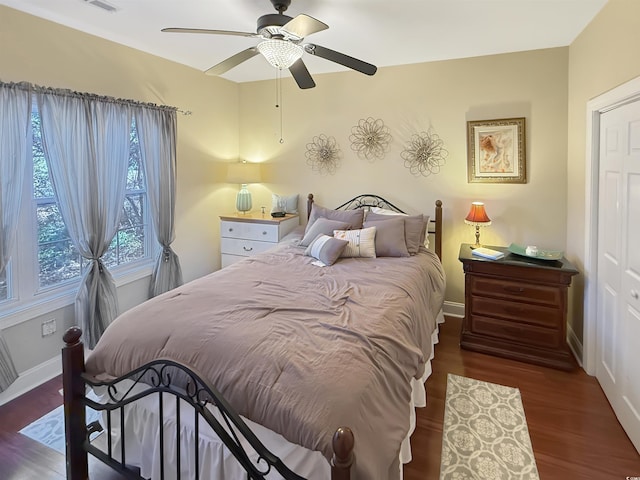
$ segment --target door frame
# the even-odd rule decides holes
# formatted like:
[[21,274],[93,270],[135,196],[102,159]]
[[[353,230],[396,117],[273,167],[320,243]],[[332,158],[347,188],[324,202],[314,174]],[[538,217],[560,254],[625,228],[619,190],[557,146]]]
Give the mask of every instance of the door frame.
[[597,353],[597,326],[598,232],[599,173],[600,121],[600,115],[617,107],[640,99],[640,76],[625,83],[590,100],[587,104],[586,166],[585,173],[585,247],[584,270],[585,288],[583,326],[583,367],[588,374],[596,375]]

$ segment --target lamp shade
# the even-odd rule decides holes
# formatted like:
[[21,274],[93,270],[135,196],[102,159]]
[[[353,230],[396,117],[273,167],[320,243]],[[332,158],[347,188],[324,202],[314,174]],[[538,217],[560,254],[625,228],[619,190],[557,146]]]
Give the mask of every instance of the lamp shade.
[[479,226],[486,226],[491,225],[491,221],[486,212],[484,207],[484,203],[480,202],[472,202],[471,208],[468,214],[465,219],[465,223],[472,225]]
[[280,69],[287,69],[293,65],[297,60],[301,58],[304,52],[303,47],[295,43],[289,41],[278,39],[271,39],[260,42],[257,46],[258,50],[273,67]]
[[261,182],[261,168],[259,163],[253,163],[243,162],[241,163],[235,163],[229,164],[227,174],[227,183],[244,184],[257,183]]

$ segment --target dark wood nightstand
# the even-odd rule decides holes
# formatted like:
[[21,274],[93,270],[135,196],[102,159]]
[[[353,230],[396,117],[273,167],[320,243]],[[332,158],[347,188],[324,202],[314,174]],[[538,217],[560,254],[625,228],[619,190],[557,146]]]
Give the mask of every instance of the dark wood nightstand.
[[463,265],[465,276],[465,316],[462,327],[460,344],[462,348],[565,370],[576,368],[576,362],[566,342],[567,292],[573,276],[579,273],[566,259],[548,261],[520,256],[510,253],[506,247],[487,246],[492,249],[504,252],[505,258],[498,260],[491,260],[472,255],[471,244],[461,244],[459,258]]

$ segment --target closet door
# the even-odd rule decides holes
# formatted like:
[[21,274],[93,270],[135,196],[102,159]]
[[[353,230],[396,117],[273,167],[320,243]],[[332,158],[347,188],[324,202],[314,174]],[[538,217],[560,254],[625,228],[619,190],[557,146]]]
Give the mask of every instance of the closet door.
[[599,223],[598,232],[598,284],[597,288],[598,318],[598,328],[597,377],[620,422],[636,447],[640,452],[640,370],[637,366],[640,361],[640,100],[613,109],[601,115],[600,122]]

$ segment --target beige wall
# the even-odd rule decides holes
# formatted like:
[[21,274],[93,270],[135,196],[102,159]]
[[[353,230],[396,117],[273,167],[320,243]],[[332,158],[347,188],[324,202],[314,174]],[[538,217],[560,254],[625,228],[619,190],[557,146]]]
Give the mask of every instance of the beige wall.
[[[568,155],[567,198],[567,255],[581,270],[585,261],[585,218],[586,124],[586,112],[587,102],[601,94],[640,75],[640,0],[610,0],[590,24],[571,45],[569,51]],[[578,277],[572,300],[573,318],[573,329],[578,337],[582,340],[583,329],[582,318],[584,295],[584,278]]]
[[[219,163],[237,158],[239,125],[238,104],[239,87],[234,83],[218,78],[205,76],[201,72],[46,21],[0,5],[0,80],[7,82],[27,81],[35,84],[174,106],[194,113],[189,116],[178,115],[178,170],[175,249],[180,257],[185,279],[191,280],[219,268],[218,246],[219,242],[217,215],[231,209],[233,204],[228,185],[215,183],[225,171]],[[63,330],[74,323],[72,308],[64,308],[7,329],[4,333],[18,369],[22,372],[59,354]],[[119,288],[121,309],[129,308],[146,299],[149,278]],[[57,318],[58,330],[54,336],[42,338],[40,334],[41,319]]]
[[[463,223],[472,200],[483,200],[493,224],[480,232],[483,244],[506,245],[513,242],[563,250],[566,239],[566,169],[567,75],[568,47],[519,53],[383,68],[373,78],[354,72],[314,76],[318,87],[301,92],[291,80],[284,80],[282,106],[284,143],[280,145],[280,119],[275,104],[274,81],[248,83],[240,85],[241,155],[248,160],[269,162],[271,183],[267,187],[276,192],[305,194],[312,192],[322,206],[336,206],[359,193],[378,193],[408,212],[433,212],[434,200],[441,199],[444,204],[444,263],[448,279],[446,300],[463,303],[464,282],[461,265],[457,259],[460,242],[475,242],[473,228]],[[496,118],[526,117],[528,184],[467,184],[466,121]],[[405,166],[399,154],[412,134],[431,128],[443,139],[449,155],[439,174],[428,177],[413,177]],[[372,162],[358,158],[350,147],[349,134],[360,118],[382,118],[394,138],[386,158]],[[319,134],[335,137],[342,151],[341,165],[335,175],[322,175],[312,172],[305,159],[306,144]],[[251,186],[258,204],[267,204],[269,189]]]

